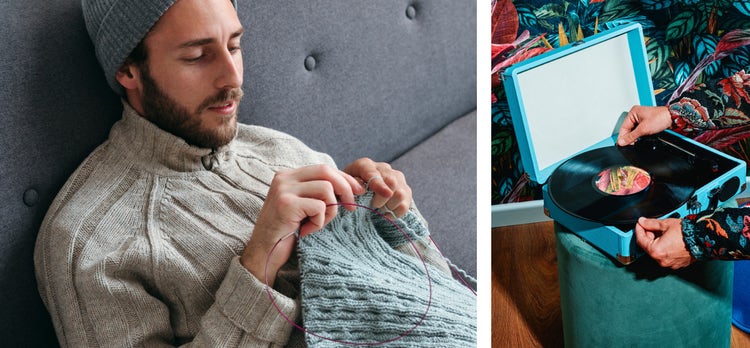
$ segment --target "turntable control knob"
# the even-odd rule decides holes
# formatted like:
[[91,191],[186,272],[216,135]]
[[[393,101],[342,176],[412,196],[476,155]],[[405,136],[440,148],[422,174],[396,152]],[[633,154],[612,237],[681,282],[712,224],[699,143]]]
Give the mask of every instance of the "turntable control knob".
[[710,166],[712,173],[718,173],[720,169],[719,165],[715,162],[717,161],[711,161],[711,166]]

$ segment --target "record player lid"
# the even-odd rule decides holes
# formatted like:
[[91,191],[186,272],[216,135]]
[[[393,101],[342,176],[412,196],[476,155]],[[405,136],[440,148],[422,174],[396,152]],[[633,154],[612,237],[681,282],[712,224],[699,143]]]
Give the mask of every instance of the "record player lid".
[[503,74],[504,84],[524,168],[533,180],[544,183],[558,165],[574,155],[597,147],[613,145],[622,119],[633,105],[655,105],[652,84],[641,25],[635,23],[605,31],[514,65]]

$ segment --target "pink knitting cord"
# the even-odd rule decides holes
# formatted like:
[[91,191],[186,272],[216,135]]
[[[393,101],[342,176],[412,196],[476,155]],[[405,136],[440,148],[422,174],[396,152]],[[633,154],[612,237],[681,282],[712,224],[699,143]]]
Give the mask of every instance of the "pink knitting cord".
[[268,282],[268,266],[270,262],[270,258],[279,243],[293,234],[290,234],[279,239],[274,245],[269,253],[265,267],[265,288],[273,305],[279,313],[289,324],[307,334],[326,340],[341,344],[349,345],[372,346],[393,342],[405,337],[410,334],[423,323],[431,306],[432,298],[432,282],[426,261],[418,249],[416,245],[403,230],[403,229],[392,220],[377,210],[366,206],[354,203],[345,203],[340,202],[328,204],[326,206],[340,205],[341,206],[353,206],[367,209],[385,219],[398,229],[411,244],[417,254],[422,262],[426,272],[429,288],[429,296],[427,305],[425,311],[422,315],[419,320],[414,326],[397,336],[387,340],[376,342],[357,342],[338,340],[322,336],[310,331],[299,325],[285,315],[275,301]]

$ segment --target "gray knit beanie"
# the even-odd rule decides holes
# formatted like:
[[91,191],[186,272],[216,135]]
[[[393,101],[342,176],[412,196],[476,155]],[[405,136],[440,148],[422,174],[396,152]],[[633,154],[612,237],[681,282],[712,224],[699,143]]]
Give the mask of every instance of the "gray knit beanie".
[[[119,95],[124,96],[124,90],[115,78],[117,70],[121,67],[127,57],[160,18],[177,0],[82,0],[82,8],[87,30],[95,48],[97,58],[105,74],[107,81],[112,89]],[[231,0],[236,9],[236,0]]]

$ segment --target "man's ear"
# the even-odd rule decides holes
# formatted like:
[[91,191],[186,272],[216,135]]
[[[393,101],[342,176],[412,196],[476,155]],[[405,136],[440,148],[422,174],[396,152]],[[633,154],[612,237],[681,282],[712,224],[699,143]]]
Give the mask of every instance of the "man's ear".
[[125,63],[116,73],[116,80],[125,88],[125,98],[134,110],[141,115],[144,115],[141,75],[141,71],[137,64],[129,63]]
[[125,63],[116,73],[116,78],[119,83],[127,90],[134,90],[139,88],[140,82],[140,72],[138,68],[135,64],[129,63]]

